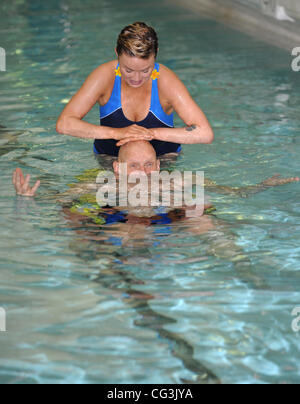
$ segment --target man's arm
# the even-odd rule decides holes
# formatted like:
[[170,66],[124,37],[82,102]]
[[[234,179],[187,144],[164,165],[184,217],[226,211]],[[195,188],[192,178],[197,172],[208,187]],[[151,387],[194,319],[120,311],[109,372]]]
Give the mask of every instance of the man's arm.
[[[18,167],[13,174],[13,178],[12,181],[16,191],[17,195],[28,197],[32,197],[36,196],[37,191],[40,186],[41,182],[38,180],[32,188],[30,185],[30,181],[31,175],[24,176],[22,170]],[[75,197],[92,192],[96,194],[97,188],[96,183],[81,183],[83,184],[78,184],[66,191],[67,192],[57,194],[54,196],[56,201],[63,203],[72,202]],[[48,194],[47,198],[48,200],[50,196]]]
[[206,179],[205,182],[205,188],[213,192],[221,194],[235,195],[244,198],[246,198],[250,196],[267,190],[270,188],[287,184],[300,181],[299,177],[284,178],[280,178],[278,174],[266,180],[259,184],[252,186],[238,187],[222,186],[218,185],[211,181]]

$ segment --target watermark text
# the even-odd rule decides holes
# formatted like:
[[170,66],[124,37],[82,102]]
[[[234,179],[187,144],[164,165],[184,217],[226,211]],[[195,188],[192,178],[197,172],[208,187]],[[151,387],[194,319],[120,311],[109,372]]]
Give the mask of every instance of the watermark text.
[[6,70],[6,52],[4,48],[0,47],[0,72],[5,72]]
[[300,47],[295,47],[292,51],[292,56],[296,57],[293,59],[291,67],[294,72],[299,72],[300,70]]
[[300,330],[300,307],[295,307],[292,312],[291,314],[293,317],[297,317],[292,321],[292,330],[295,332],[299,332]]
[[4,308],[0,307],[0,332],[6,332],[6,312]]
[[97,201],[100,206],[106,204],[115,207],[152,207],[156,208],[160,207],[179,208],[185,209],[187,217],[199,216],[204,210],[204,172],[200,171],[195,172],[189,171],[182,172],[178,171],[169,172],[167,171],[153,171],[147,174],[142,171],[137,171],[127,174],[127,163],[120,163],[118,175],[110,171],[101,172],[98,176],[96,182],[98,186],[97,197]]

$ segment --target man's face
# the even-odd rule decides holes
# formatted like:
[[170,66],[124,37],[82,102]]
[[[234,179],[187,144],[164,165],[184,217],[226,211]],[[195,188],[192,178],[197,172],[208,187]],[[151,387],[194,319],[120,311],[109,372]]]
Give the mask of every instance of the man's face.
[[143,142],[133,142],[129,143],[121,148],[118,161],[114,163],[114,170],[116,174],[119,174],[120,168],[120,163],[127,163],[127,172],[128,176],[134,173],[144,174],[148,176],[153,172],[160,170],[160,161],[157,159],[156,154],[152,146],[147,142],[141,141]]
[[130,175],[137,172],[142,172],[148,176],[152,173],[150,172],[158,171],[158,162],[156,159],[150,158],[149,159],[146,155],[144,159],[140,156],[134,156],[127,160],[127,171],[128,175]]

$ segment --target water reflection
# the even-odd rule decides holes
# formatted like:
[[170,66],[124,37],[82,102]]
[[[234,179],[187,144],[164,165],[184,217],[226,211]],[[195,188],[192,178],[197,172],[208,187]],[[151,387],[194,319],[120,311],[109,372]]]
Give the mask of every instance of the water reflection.
[[[194,358],[195,354],[193,346],[179,334],[167,330],[167,325],[176,324],[176,319],[159,313],[151,307],[151,302],[162,297],[159,293],[149,293],[138,290],[140,286],[147,287],[147,281],[138,273],[146,268],[156,273],[158,265],[168,268],[171,264],[169,256],[173,253],[180,257],[176,262],[186,268],[191,264],[205,262],[212,256],[218,261],[230,263],[235,267],[236,277],[255,288],[266,288],[262,279],[254,273],[251,263],[241,248],[237,246],[229,225],[211,215],[206,215],[200,218],[186,219],[185,216],[169,212],[170,224],[162,226],[151,225],[149,218],[137,216],[130,214],[126,219],[111,225],[99,225],[89,218],[72,211],[68,205],[64,205],[63,210],[64,217],[72,230],[79,237],[70,242],[70,247],[80,259],[87,263],[95,263],[106,260],[105,269],[102,268],[98,275],[94,276],[93,280],[112,293],[116,298],[121,299],[142,318],[133,322],[135,326],[146,328],[153,331],[171,347],[172,356],[181,360],[186,369],[194,373],[196,377],[192,380],[181,380],[187,383],[220,383],[218,377],[200,362]],[[180,241],[189,239],[183,246]],[[163,255],[158,254],[160,248],[164,251]]]
[[120,223],[109,229],[101,229],[97,226],[93,225],[78,215],[71,214],[65,208],[64,213],[75,232],[83,238],[72,242],[71,247],[81,259],[87,262],[106,257],[108,261],[106,269],[102,271],[93,279],[104,288],[110,290],[116,296],[123,300],[128,306],[135,310],[141,318],[134,321],[134,325],[152,330],[157,334],[158,338],[167,342],[171,349],[172,355],[181,360],[186,369],[194,373],[196,377],[192,380],[181,380],[185,383],[192,383],[215,384],[221,382],[215,374],[194,358],[194,348],[189,342],[176,333],[166,330],[166,326],[176,323],[174,319],[159,313],[151,308],[151,301],[156,298],[154,294],[145,293],[136,289],[141,285],[145,285],[146,281],[138,278],[129,268],[133,265],[138,265],[143,262],[151,265],[153,257],[150,248],[155,242],[154,226],[148,228],[142,223]]

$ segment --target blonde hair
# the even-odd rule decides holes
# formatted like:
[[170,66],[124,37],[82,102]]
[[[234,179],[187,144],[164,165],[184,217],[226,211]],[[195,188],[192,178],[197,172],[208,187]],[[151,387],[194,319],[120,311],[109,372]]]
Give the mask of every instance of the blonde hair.
[[124,52],[128,55],[133,57],[137,57],[143,59],[148,59],[153,53],[157,58],[158,48],[158,38],[156,33],[154,29],[146,24],[142,22],[136,22],[128,26],[123,29],[119,35],[116,48],[118,56],[121,56]]

